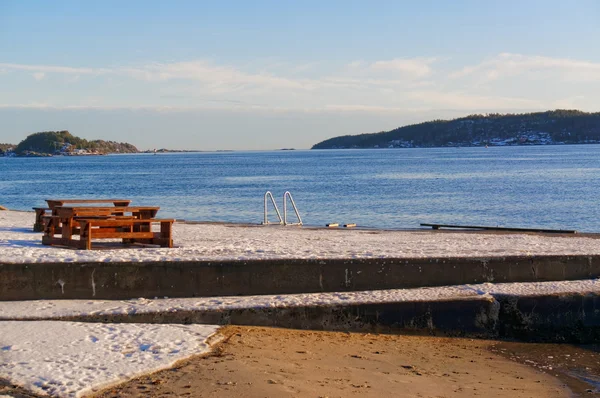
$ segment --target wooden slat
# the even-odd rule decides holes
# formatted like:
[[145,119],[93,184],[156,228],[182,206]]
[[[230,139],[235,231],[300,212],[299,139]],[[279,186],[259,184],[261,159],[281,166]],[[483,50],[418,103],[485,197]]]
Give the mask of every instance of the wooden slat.
[[92,229],[90,233],[92,239],[107,239],[114,238],[118,239],[120,238],[129,239],[133,239],[137,238],[142,239],[150,239],[154,237],[154,232],[118,232],[110,231],[106,232],[102,229]]
[[97,216],[123,216],[128,213],[137,218],[144,219],[149,219],[154,217],[161,207],[147,206],[121,207],[68,207],[58,206],[53,211],[54,213],[66,218],[76,217]]
[[[76,211],[78,212],[73,212],[73,218],[77,217],[80,218],[99,216],[109,216],[113,215],[113,212],[109,211]],[[65,213],[59,212],[59,216]]]
[[97,226],[106,227],[125,226],[137,224],[165,223],[172,223],[175,221],[172,219],[88,219],[84,218],[79,220],[81,223],[86,222],[90,223],[93,227]]
[[78,211],[99,211],[122,212],[128,212],[150,210],[160,210],[160,206],[124,206],[120,207],[100,206],[59,206],[54,210],[61,211],[59,210]]

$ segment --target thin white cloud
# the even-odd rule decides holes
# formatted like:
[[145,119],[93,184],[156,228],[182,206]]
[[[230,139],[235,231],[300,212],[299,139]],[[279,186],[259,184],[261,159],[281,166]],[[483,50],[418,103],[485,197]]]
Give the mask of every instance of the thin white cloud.
[[50,73],[71,74],[90,74],[97,75],[110,73],[112,69],[102,68],[90,68],[68,67],[63,66],[41,65],[30,65],[22,64],[4,63],[0,63],[0,68],[9,71],[26,71]]
[[21,104],[1,104],[0,102],[0,109],[45,109],[52,108],[49,104],[45,103],[37,102],[31,102],[33,103]]
[[276,76],[264,73],[258,74],[247,73],[230,66],[221,66],[213,65],[205,61],[192,61],[190,62],[184,62],[148,65],[140,68],[123,68],[118,70],[118,73],[124,73],[137,79],[149,81],[163,81],[179,79],[186,80],[192,80],[206,83],[216,88],[220,87],[228,91],[236,91],[249,85],[273,88],[296,89],[311,89],[311,81],[295,80]]
[[347,64],[342,72],[344,76],[360,79],[374,79],[398,81],[405,83],[425,78],[432,75],[434,71],[432,65],[439,59],[432,57],[427,58],[423,57],[416,57],[414,58],[397,58],[385,60],[370,61],[358,60],[353,61]]
[[582,81],[600,81],[600,63],[596,63],[583,60],[577,60],[566,58],[555,58],[543,56],[536,56],[508,53],[501,53],[494,57],[483,61],[478,64],[464,67],[460,70],[450,74],[450,78],[476,77],[485,81],[491,81],[506,77],[516,76],[525,74],[548,73],[554,74],[567,80]]
[[63,66],[15,64],[11,63],[0,63],[0,69],[10,71],[26,71],[33,72],[39,76],[43,73],[55,73],[79,76],[84,75],[119,75],[150,82],[157,82],[173,80],[189,80],[203,83],[212,88],[214,92],[229,92],[252,88],[311,90],[318,86],[318,81],[306,79],[295,79],[277,76],[267,73],[248,73],[231,66],[225,66],[215,65],[207,61],[197,61],[166,63],[154,63],[137,67],[95,68],[86,68]]
[[34,79],[39,81],[44,79],[46,75],[46,73],[44,72],[36,72],[31,75],[35,78]]
[[412,58],[410,59],[396,59],[380,61],[376,61],[370,65],[370,69],[377,71],[387,71],[396,72],[417,78],[422,78],[432,74],[432,69],[430,65],[436,61],[436,58]]

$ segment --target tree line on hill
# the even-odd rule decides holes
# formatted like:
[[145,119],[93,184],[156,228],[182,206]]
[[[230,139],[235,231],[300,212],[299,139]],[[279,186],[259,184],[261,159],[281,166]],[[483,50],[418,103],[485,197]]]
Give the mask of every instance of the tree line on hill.
[[73,135],[66,131],[54,131],[40,132],[29,135],[17,145],[4,144],[0,144],[0,154],[8,154],[12,153],[18,156],[46,156],[59,154],[60,155],[80,155],[99,154],[122,153],[136,153],[140,151],[132,144],[100,140],[87,140]]
[[484,115],[476,114],[452,120],[437,120],[401,127],[385,132],[340,136],[328,139],[314,145],[311,149],[374,148],[468,146],[482,146],[571,144],[600,143],[600,112],[590,113],[574,110],[557,110],[543,112],[520,114],[505,114],[493,113]]

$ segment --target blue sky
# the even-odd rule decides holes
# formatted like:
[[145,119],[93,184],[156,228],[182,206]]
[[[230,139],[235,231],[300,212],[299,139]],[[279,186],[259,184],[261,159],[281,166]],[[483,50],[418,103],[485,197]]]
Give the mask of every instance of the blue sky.
[[523,112],[561,108],[600,111],[600,53],[597,49],[600,36],[600,2],[593,0],[572,1],[513,1],[493,2],[471,1],[313,1],[291,2],[274,1],[172,2],[144,1],[0,1],[0,142],[17,143],[31,132],[66,129],[79,136],[131,142],[142,149],[163,147],[200,150],[304,148],[332,136],[380,131],[427,120],[490,112]]

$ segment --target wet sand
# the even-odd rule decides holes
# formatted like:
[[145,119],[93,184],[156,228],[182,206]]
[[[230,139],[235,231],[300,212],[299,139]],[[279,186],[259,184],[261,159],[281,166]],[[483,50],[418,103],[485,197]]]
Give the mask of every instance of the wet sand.
[[295,395],[303,397],[346,397],[350,396],[387,397],[397,396],[414,397],[566,397],[571,396],[571,391],[562,380],[537,368],[511,358],[503,344],[493,341],[450,338],[293,330],[267,328],[230,326],[220,330],[225,340],[218,344],[212,354],[183,361],[174,368],[139,378],[99,393],[95,397],[276,397]]
[[559,378],[578,396],[600,396],[600,345],[586,345],[576,346],[568,344],[546,344],[511,342],[500,342],[491,346],[491,351],[513,361],[524,364]]

